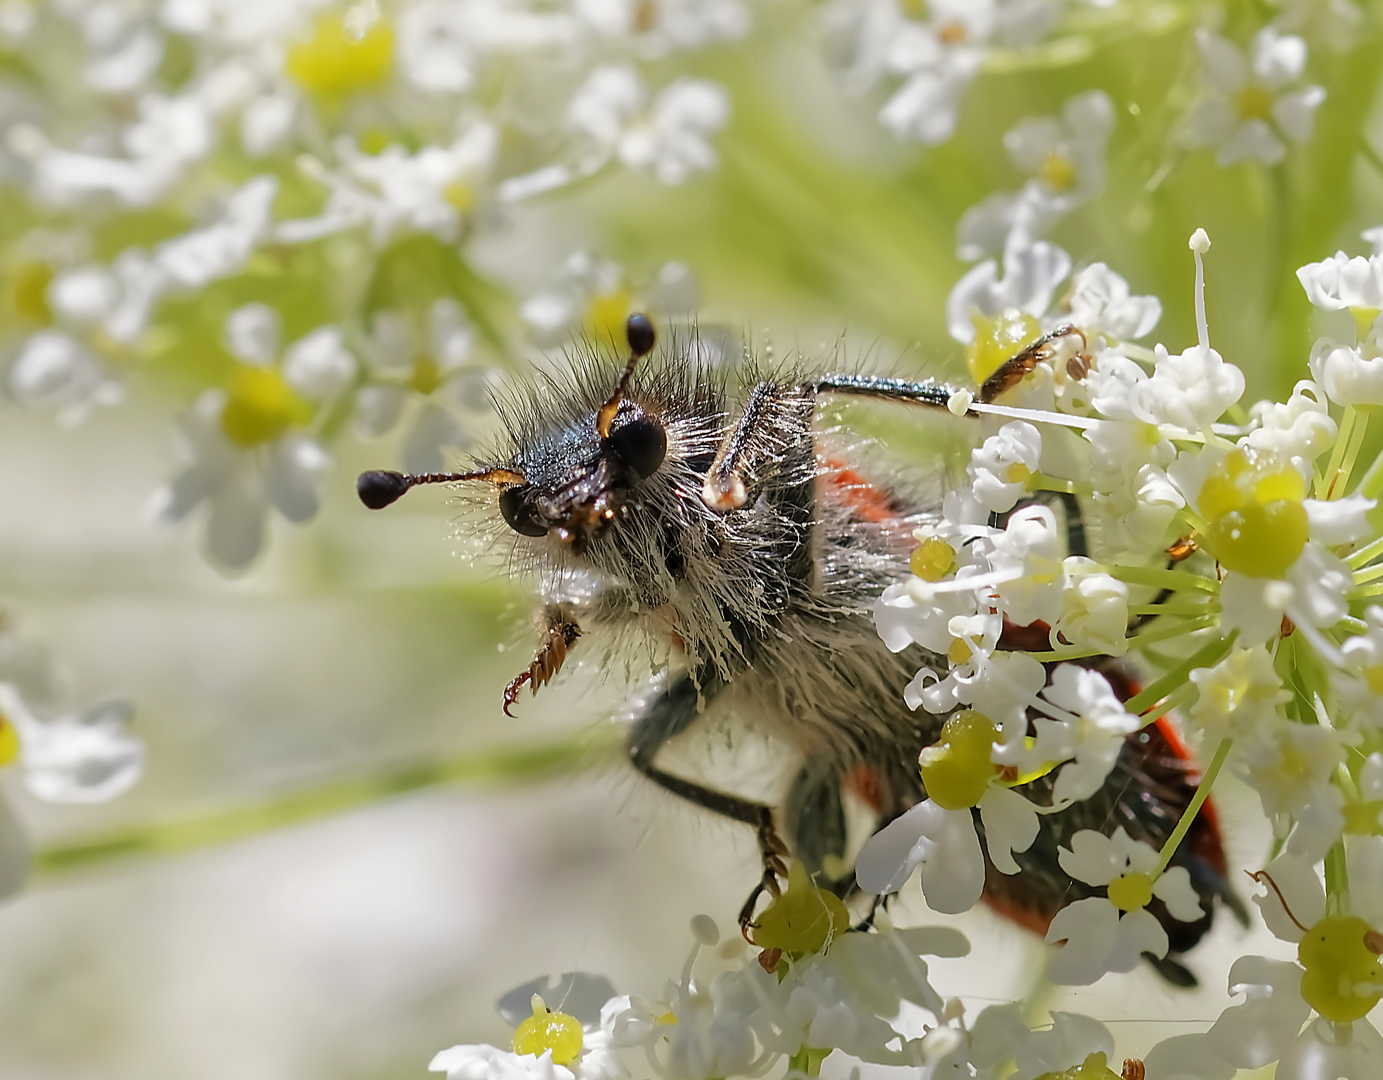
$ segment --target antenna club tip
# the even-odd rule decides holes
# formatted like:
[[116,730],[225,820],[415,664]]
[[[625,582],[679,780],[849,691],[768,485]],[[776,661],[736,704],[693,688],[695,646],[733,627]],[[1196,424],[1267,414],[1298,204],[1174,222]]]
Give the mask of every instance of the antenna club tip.
[[381,509],[393,503],[405,493],[411,485],[411,478],[401,473],[391,471],[373,470],[361,473],[357,481],[357,492],[362,503],[367,507],[374,510]]
[[626,335],[630,349],[635,357],[643,357],[652,351],[656,342],[656,331],[651,319],[645,314],[636,312],[629,315],[626,324]]

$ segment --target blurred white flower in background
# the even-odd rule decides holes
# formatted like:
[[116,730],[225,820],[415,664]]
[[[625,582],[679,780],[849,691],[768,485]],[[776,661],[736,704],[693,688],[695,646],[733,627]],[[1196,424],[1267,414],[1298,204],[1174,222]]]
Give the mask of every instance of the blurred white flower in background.
[[302,163],[308,174],[331,192],[322,214],[315,218],[280,222],[273,231],[277,239],[289,243],[303,243],[349,228],[365,226],[374,244],[382,245],[401,229],[424,232],[446,241],[458,240],[463,223],[485,195],[487,181],[497,149],[498,131],[486,121],[468,125],[449,146],[428,146],[413,155],[400,146],[391,145],[377,155],[363,154],[349,138],[338,139],[333,147],[341,171],[333,171],[308,158]]
[[633,67],[598,67],[578,90],[567,111],[570,127],[594,145],[576,169],[578,175],[592,175],[612,157],[631,170],[650,173],[663,184],[682,184],[694,174],[713,168],[718,159],[709,139],[728,122],[730,107],[728,95],[716,83],[698,79],[680,79],[660,91],[650,102],[645,84]]
[[684,320],[694,316],[698,299],[697,281],[690,267],[681,262],[664,263],[650,281],[634,282],[620,264],[589,250],[577,250],[564,257],[546,287],[524,298],[518,309],[538,345],[563,344],[582,333],[599,346],[623,346],[625,321],[631,312],[639,309],[669,320]]
[[1184,137],[1190,147],[1216,147],[1216,162],[1223,168],[1251,158],[1270,166],[1280,163],[1288,153],[1284,139],[1301,144],[1311,139],[1316,111],[1325,99],[1326,91],[1316,84],[1290,89],[1302,78],[1309,49],[1300,37],[1279,34],[1273,27],[1266,27],[1253,38],[1248,59],[1234,43],[1203,30],[1197,36],[1210,92],[1187,115]]
[[113,379],[104,364],[78,341],[59,331],[46,329],[31,336],[10,363],[6,376],[6,388],[14,400],[26,408],[54,412],[62,425],[69,426],[82,422],[94,408],[118,405],[124,399],[124,390],[120,383]]
[[719,41],[732,41],[742,38],[750,29],[752,22],[751,10],[739,0],[575,0],[574,6],[577,16],[604,38],[616,41],[627,41],[641,58],[657,60],[677,49],[697,49]]
[[890,0],[835,0],[821,8],[821,18],[832,52],[838,57],[848,86],[858,91],[869,89],[884,77],[901,77],[903,81],[879,112],[879,121],[898,138],[933,145],[947,141],[955,132],[960,105],[991,47],[1018,48],[1040,42],[1060,15],[1061,5],[1057,0],[947,0],[917,5]]
[[210,223],[160,242],[151,252],[137,246],[124,249],[110,267],[88,262],[57,272],[48,289],[48,301],[59,320],[90,334],[101,333],[116,343],[132,343],[145,332],[160,300],[167,296],[186,295],[240,272],[268,234],[274,200],[280,187],[275,177],[258,176],[231,192]]
[[1005,249],[1002,262],[1003,277],[999,276],[999,263],[991,258],[982,261],[965,273],[952,289],[947,299],[947,320],[952,337],[964,344],[976,339],[976,318],[990,318],[1012,310],[1039,318],[1048,312],[1058,286],[1070,272],[1072,263],[1069,254],[1044,240],[1029,244],[1017,244]]
[[1059,218],[1098,196],[1106,183],[1106,147],[1115,124],[1114,103],[1105,92],[1096,90],[1075,96],[1064,104],[1061,116],[1027,119],[1005,134],[1004,145],[1015,165],[1031,177],[1017,193],[995,194],[963,213],[957,231],[958,256],[970,262],[1015,247],[1022,250],[1047,233]]
[[[15,764],[26,788],[33,796],[49,802],[86,804],[104,802],[126,792],[141,776],[145,756],[144,745],[125,732],[135,712],[131,701],[113,698],[48,720],[38,720],[13,684],[0,683],[0,768]],[[23,884],[30,864],[25,833],[0,795],[0,898],[9,896]]]
[[325,449],[306,432],[319,408],[346,389],[355,377],[357,366],[335,327],[321,327],[291,345],[277,363],[279,328],[277,315],[264,305],[248,305],[232,313],[226,324],[226,345],[238,362],[226,389],[207,390],[180,420],[179,431],[190,463],[180,475],[156,494],[149,507],[151,516],[170,522],[180,521],[205,501],[210,503],[207,525],[207,549],[214,562],[231,570],[246,567],[263,547],[266,514],[270,506],[294,524],[306,521],[316,515],[320,504],[319,479],[331,461]]
[[1349,51],[1360,44],[1366,33],[1365,15],[1353,0],[1268,0],[1281,11],[1273,23],[1280,29],[1294,33],[1302,34],[1322,42],[1337,52]]
[[442,472],[446,464],[444,449],[466,449],[473,437],[456,410],[477,413],[488,408],[491,371],[473,357],[473,331],[459,302],[445,298],[435,301],[426,313],[426,333],[414,329],[414,321],[405,311],[376,311],[369,335],[361,342],[366,381],[356,394],[356,430],[362,437],[373,438],[387,434],[398,424],[411,398],[422,398],[403,443],[401,466],[408,473]]

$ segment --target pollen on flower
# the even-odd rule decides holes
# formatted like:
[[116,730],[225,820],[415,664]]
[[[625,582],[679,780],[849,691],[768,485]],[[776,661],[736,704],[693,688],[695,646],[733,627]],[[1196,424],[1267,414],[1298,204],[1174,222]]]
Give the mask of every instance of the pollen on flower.
[[221,426],[227,437],[238,445],[252,447],[273,441],[294,425],[304,423],[311,417],[311,407],[295,393],[276,369],[249,365],[239,365],[229,387],[227,400],[221,414]]
[[950,544],[938,537],[932,536],[924,540],[911,554],[910,565],[912,572],[918,577],[929,582],[938,582],[951,573],[956,567],[956,552]]
[[513,1038],[513,1049],[516,1054],[539,1057],[551,1050],[553,1064],[568,1065],[578,1058],[583,1047],[582,1025],[575,1017],[548,1009],[540,995],[534,994],[532,1000],[533,1015],[521,1022],[516,1029]]
[[1143,909],[1153,897],[1152,879],[1148,874],[1135,872],[1122,875],[1114,879],[1108,886],[1108,900],[1119,910],[1127,912]]
[[1224,567],[1253,577],[1280,578],[1298,560],[1309,538],[1309,521],[1303,504],[1307,487],[1299,471],[1289,463],[1280,463],[1269,455],[1250,455],[1242,450],[1235,450],[1206,478],[1199,495],[1200,508],[1207,525],[1200,542]]
[[948,649],[947,654],[948,660],[954,665],[966,664],[973,656],[974,652],[969,643],[962,638],[955,638]]
[[1310,928],[1298,946],[1298,959],[1305,971],[1301,983],[1301,997],[1324,1018],[1339,1023],[1348,1023],[1361,1019],[1371,1011],[1383,995],[1383,959],[1369,948],[1371,929],[1363,919],[1353,915],[1329,915]]
[[928,797],[943,809],[956,810],[975,806],[984,795],[997,770],[990,757],[997,731],[992,719],[977,711],[966,710],[946,720],[937,744],[923,750],[919,758],[919,769]]
[[450,205],[463,214],[468,212],[475,207],[476,199],[476,192],[472,185],[458,179],[446,185],[442,190],[442,197]]
[[393,27],[373,9],[373,5],[362,4],[343,13],[324,13],[316,20],[311,38],[289,47],[285,65],[287,73],[306,90],[325,96],[336,97],[377,86],[388,78],[393,64],[395,43]]
[[1054,1071],[1039,1075],[1035,1080],[1121,1080],[1120,1075],[1109,1068],[1107,1055],[1101,1051],[1092,1053],[1079,1065],[1058,1072]]
[[597,344],[621,343],[625,338],[625,328],[632,304],[632,295],[627,288],[621,286],[608,292],[598,294],[590,300],[583,321],[583,326]]
[[1343,832],[1348,835],[1383,835],[1383,824],[1380,824],[1380,815],[1383,815],[1383,799],[1349,802],[1343,807],[1344,821]]
[[426,396],[430,395],[441,385],[442,379],[440,367],[435,359],[429,355],[423,354],[415,358],[409,381],[409,386],[421,395]]
[[977,312],[970,316],[976,330],[976,336],[966,349],[967,366],[973,381],[981,384],[1005,362],[1039,339],[1042,334],[1041,324],[1034,316],[1017,309],[1008,309],[991,318]]
[[841,900],[831,892],[820,889],[811,879],[801,862],[794,862],[790,868],[787,889],[767,907],[759,917],[752,938],[755,945],[765,949],[778,949],[791,958],[818,953],[850,928],[850,913]]
[[1037,171],[1038,178],[1056,191],[1065,191],[1074,187],[1078,177],[1076,168],[1069,158],[1053,152],[1047,155]]
[[2,715],[0,715],[0,767],[11,764],[18,759],[20,752],[20,744],[15,726]]
[[1372,331],[1373,324],[1382,312],[1378,308],[1360,307],[1351,307],[1350,311],[1355,321],[1358,339],[1362,340],[1368,337]]
[[1267,120],[1271,118],[1274,99],[1270,91],[1261,86],[1250,83],[1242,88],[1233,98],[1233,104],[1236,112],[1242,120],[1258,119]]

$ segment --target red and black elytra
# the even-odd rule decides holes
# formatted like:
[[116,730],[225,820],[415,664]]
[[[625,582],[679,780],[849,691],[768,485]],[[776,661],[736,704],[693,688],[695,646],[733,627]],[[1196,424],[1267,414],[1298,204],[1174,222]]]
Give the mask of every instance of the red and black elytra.
[[[763,874],[739,915],[742,929],[751,924],[763,893],[777,893],[789,853],[842,896],[856,891],[852,872],[832,880],[850,849],[843,792],[854,789],[876,811],[880,828],[925,797],[918,768],[919,751],[937,740],[945,717],[908,709],[902,691],[919,668],[944,669],[947,660],[915,645],[894,654],[876,633],[871,610],[885,587],[908,578],[916,528],[936,519],[935,498],[909,493],[905,481],[877,485],[851,443],[831,450],[815,422],[819,398],[840,395],[926,407],[948,418],[954,390],[941,384],[857,373],[829,374],[800,363],[763,367],[751,356],[729,361],[695,332],[656,346],[652,323],[638,314],[628,320],[629,356],[616,366],[590,347],[495,403],[506,434],[462,472],[422,477],[366,472],[357,484],[363,503],[377,510],[420,483],[453,483],[475,510],[473,521],[511,571],[536,577],[541,594],[538,657],[506,689],[504,703],[552,678],[570,651],[606,649],[612,667],[639,637],[662,639],[670,661],[634,696],[627,739],[628,760],[649,780],[686,801],[756,829]],[[1016,857],[1023,872],[1008,878],[989,869],[984,899],[1023,925],[1042,930],[1062,904],[1090,892],[1061,873],[1056,852],[1079,828],[1125,829],[1160,848],[1195,791],[1195,770],[1167,729],[1152,726],[1128,738],[1113,772],[1097,796],[1060,814],[1044,815],[1034,847]],[[663,748],[707,715],[755,729],[789,753],[795,772],[784,797],[769,805],[669,771],[658,763]],[[1221,900],[1235,906],[1224,883],[1225,862],[1212,813],[1203,812],[1172,865],[1186,865],[1207,916],[1186,926],[1151,908],[1167,929],[1172,950],[1157,969],[1177,984],[1195,981],[1177,958],[1205,933]],[[1007,362],[975,395],[982,402],[1016,383],[1059,339],[1079,336],[1063,327]],[[1066,513],[1072,553],[1082,553],[1078,512]],[[1044,777],[1023,789],[1035,801],[1049,800],[1052,780]],[[1114,681],[1123,669],[1112,662],[1100,669]]]

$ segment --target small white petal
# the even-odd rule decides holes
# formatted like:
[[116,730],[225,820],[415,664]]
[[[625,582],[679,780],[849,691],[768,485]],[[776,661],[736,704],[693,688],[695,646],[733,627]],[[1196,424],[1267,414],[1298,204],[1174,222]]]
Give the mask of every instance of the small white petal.
[[280,330],[280,320],[276,311],[263,303],[251,303],[236,309],[227,317],[224,328],[224,336],[227,349],[238,359],[245,363],[260,366],[269,366],[273,361],[278,349]]
[[256,479],[242,469],[232,476],[211,497],[211,512],[208,519],[207,532],[208,553],[215,563],[235,571],[246,566],[255,558],[263,544],[267,507],[264,495]]
[[289,347],[284,357],[282,367],[284,378],[293,389],[310,400],[321,401],[337,395],[349,385],[356,375],[357,365],[353,355],[345,348],[341,331],[334,326],[323,326],[313,331]]
[[264,479],[266,496],[271,504],[288,520],[297,523],[309,520],[316,515],[320,506],[319,479],[330,463],[330,458],[316,442],[301,436],[285,436],[277,441],[270,450]]
[[1326,900],[1324,887],[1312,864],[1305,859],[1289,853],[1277,856],[1264,871],[1273,884],[1263,883],[1264,893],[1250,898],[1258,907],[1269,930],[1283,941],[1300,942],[1303,933],[1299,925],[1309,927],[1325,916]]
[[1059,985],[1090,985],[1107,973],[1106,960],[1115,943],[1119,920],[1117,911],[1106,899],[1095,897],[1076,901],[1062,908],[1053,919],[1045,938],[1047,944],[1066,943],[1048,959],[1047,976],[1052,983]]
[[1160,958],[1166,955],[1169,944],[1166,931],[1152,914],[1145,909],[1125,913],[1119,920],[1115,942],[1106,960],[1109,971],[1116,972],[1131,972],[1138,965],[1144,953]]
[[1280,96],[1271,107],[1273,120],[1288,138],[1296,142],[1304,142],[1310,139],[1314,126],[1315,113],[1327,96],[1323,87],[1313,85]]
[[1302,968],[1293,963],[1249,955],[1234,961],[1229,973],[1228,982],[1230,994],[1244,993],[1247,1001],[1224,1010],[1205,1037],[1215,1057],[1227,1061],[1240,1068],[1259,1069],[1279,1059],[1296,1037],[1311,1011],[1299,994]]
[[1011,853],[1026,851],[1036,838],[1039,827],[1038,814],[1029,801],[1015,791],[992,785],[978,803],[990,858],[997,870],[1006,874],[1019,873],[1019,867]]
[[1224,168],[1244,160],[1255,159],[1267,165],[1276,165],[1286,157],[1286,147],[1266,122],[1256,119],[1250,119],[1240,124],[1231,136],[1221,144],[1216,156],[1217,164]]
[[1204,914],[1197,894],[1191,884],[1189,873],[1185,867],[1171,867],[1160,875],[1153,884],[1153,894],[1163,900],[1170,915],[1177,920],[1184,922],[1193,922],[1199,920]]
[[930,801],[926,801],[911,808],[879,830],[865,842],[856,861],[855,872],[860,889],[868,893],[882,895],[897,892],[912,874],[923,854],[918,848],[927,841],[925,831],[931,822],[930,814],[924,807],[931,806]]
[[443,448],[464,449],[470,445],[472,440],[464,424],[452,413],[432,402],[427,402],[419,413],[412,430],[405,440],[402,452],[402,465],[407,473],[421,473],[443,471],[447,464]]
[[1309,521],[1311,539],[1327,546],[1335,546],[1355,542],[1370,535],[1371,529],[1366,515],[1376,507],[1376,502],[1357,493],[1344,498],[1326,501],[1311,499],[1302,500]]

